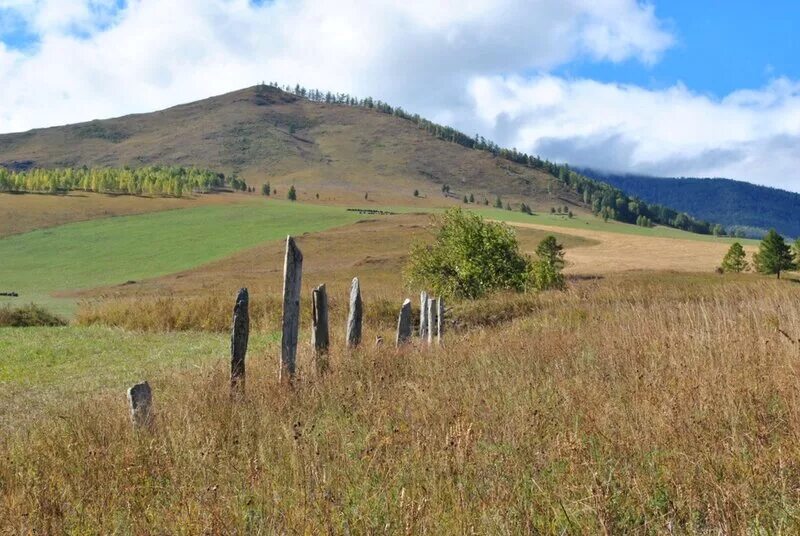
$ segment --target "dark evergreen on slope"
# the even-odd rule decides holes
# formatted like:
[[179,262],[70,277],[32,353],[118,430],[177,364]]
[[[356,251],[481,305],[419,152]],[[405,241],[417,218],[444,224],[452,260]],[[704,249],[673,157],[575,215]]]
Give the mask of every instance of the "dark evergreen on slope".
[[648,202],[662,204],[688,213],[696,217],[720,223],[730,231],[741,230],[749,237],[760,238],[773,227],[785,236],[800,237],[800,194],[779,189],[751,184],[746,182],[720,178],[665,178],[628,174],[616,174],[581,168],[582,173],[617,187]]

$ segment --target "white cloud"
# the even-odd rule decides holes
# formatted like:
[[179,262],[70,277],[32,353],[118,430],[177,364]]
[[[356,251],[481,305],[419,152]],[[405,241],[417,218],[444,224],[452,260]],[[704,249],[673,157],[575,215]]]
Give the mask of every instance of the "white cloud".
[[[247,0],[131,0],[121,12],[114,11],[115,0],[0,0],[0,6],[16,10],[41,37],[35,52],[5,67],[0,94],[0,132],[147,110],[253,84],[261,80],[298,81],[307,85],[371,95],[431,114],[446,107],[466,103],[464,90],[470,77],[551,68],[581,55],[614,60],[633,58],[650,61],[672,42],[649,7],[639,5],[635,0],[508,0],[440,1],[408,0],[340,1],[280,0],[257,7]],[[114,25],[98,31],[113,14]],[[92,36],[75,36],[76,28]]]
[[692,92],[681,84],[662,90],[648,90],[634,86],[602,83],[590,80],[568,80],[547,74],[527,79],[512,77],[475,77],[469,85],[477,117],[488,131],[503,131],[503,124],[514,124],[504,141],[521,149],[577,164],[612,170],[625,170],[644,173],[695,176],[726,176],[798,190],[797,172],[800,156],[796,149],[800,136],[800,83],[778,78],[760,90],[739,90],[719,100]]
[[40,36],[37,46],[23,53],[0,46],[0,133],[158,109],[266,81],[277,81],[373,96],[471,132],[477,131],[502,143],[579,163],[670,173],[726,174],[750,180],[791,186],[790,174],[798,162],[791,149],[798,128],[797,85],[782,79],[761,90],[737,92],[717,101],[678,85],[662,92],[583,80],[567,80],[541,73],[574,60],[656,62],[674,41],[649,4],[635,0],[361,0],[277,0],[257,7],[247,0],[131,0],[119,11],[116,0],[0,0],[0,8],[10,9]]

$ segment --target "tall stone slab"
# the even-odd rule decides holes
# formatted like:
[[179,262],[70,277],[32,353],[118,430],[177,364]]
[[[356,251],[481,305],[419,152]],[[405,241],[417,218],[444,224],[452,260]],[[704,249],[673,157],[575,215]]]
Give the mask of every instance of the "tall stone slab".
[[245,359],[248,345],[249,335],[249,296],[247,288],[243,288],[238,291],[233,312],[231,339],[231,370],[230,379],[232,392],[243,392],[245,383]]
[[427,341],[429,345],[432,345],[436,337],[438,322],[437,324],[438,314],[438,300],[435,298],[428,298],[427,308]]
[[296,358],[300,317],[300,303],[303,255],[292,237],[287,236],[284,269],[283,306],[281,352],[281,359],[279,375],[280,380],[292,380],[296,371]]
[[363,316],[363,306],[360,288],[360,284],[358,278],[354,278],[352,282],[349,303],[349,311],[347,323],[346,335],[347,347],[352,348],[356,347],[361,343]]
[[315,365],[318,373],[324,373],[328,368],[328,355],[330,342],[329,337],[328,306],[328,299],[325,285],[324,284],[315,288],[312,292],[312,345],[314,349]]
[[427,312],[428,304],[428,295],[426,291],[422,291],[420,295],[420,314],[419,333],[419,337],[424,340],[427,336],[428,324],[428,316]]
[[441,345],[443,341],[445,317],[445,307],[443,298],[437,298],[437,332],[436,336],[437,344]]
[[412,336],[411,301],[410,299],[406,299],[402,305],[398,319],[396,338],[396,347],[399,347],[410,342]]

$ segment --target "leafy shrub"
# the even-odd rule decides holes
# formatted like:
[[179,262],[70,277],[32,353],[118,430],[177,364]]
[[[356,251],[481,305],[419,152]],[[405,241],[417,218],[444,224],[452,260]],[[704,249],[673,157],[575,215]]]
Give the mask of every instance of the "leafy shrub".
[[464,211],[459,208],[452,208],[434,220],[438,228],[434,245],[416,244],[412,250],[405,274],[409,284],[428,288],[439,296],[474,299],[494,290],[507,290],[524,291],[529,285],[531,273],[531,260],[521,253],[513,230],[505,224],[486,221],[478,215]]
[[34,304],[31,304],[20,307],[14,308],[7,306],[0,308],[0,327],[23,327],[46,326],[61,326],[66,325],[66,321],[60,317],[51,313],[42,307]]
[[538,246],[536,251],[537,259],[533,264],[532,273],[533,286],[539,290],[556,289],[563,289],[565,286],[565,279],[562,271],[565,264],[563,250],[563,246],[559,244],[554,236],[550,235],[543,239]]

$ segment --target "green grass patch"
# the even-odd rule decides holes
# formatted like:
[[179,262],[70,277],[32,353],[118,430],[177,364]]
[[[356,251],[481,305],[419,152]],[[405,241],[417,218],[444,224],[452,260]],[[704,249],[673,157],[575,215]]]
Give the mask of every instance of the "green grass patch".
[[485,217],[511,223],[526,223],[587,230],[655,237],[730,243],[737,241],[743,244],[758,244],[759,240],[729,238],[698,234],[662,226],[648,228],[610,220],[606,222],[600,218],[592,216],[575,216],[571,219],[566,216],[540,213],[529,215],[521,212],[492,208],[470,208]]
[[284,239],[285,235],[319,231],[357,221],[365,216],[339,208],[272,200],[232,205],[199,207],[140,215],[108,218],[64,225],[0,239],[0,279],[5,290],[19,292],[20,298],[3,298],[7,301],[42,303],[58,313],[70,313],[74,304],[70,301],[53,299],[50,294],[55,291],[88,288],[150,278],[189,269],[267,241]]
[[[4,425],[10,425],[34,418],[43,411],[63,405],[65,400],[79,400],[106,390],[117,391],[124,399],[126,387],[144,379],[156,384],[174,370],[185,369],[215,361],[228,362],[230,339],[226,334],[193,332],[169,333],[136,333],[113,328],[68,326],[58,327],[0,328],[0,434]],[[264,351],[271,337],[252,333],[249,351],[251,356]]]
[[60,390],[77,390],[90,392],[101,388],[123,386],[147,377],[151,373],[169,368],[189,366],[213,359],[225,359],[229,351],[230,338],[224,334],[193,332],[167,333],[149,333],[131,332],[113,328],[68,326],[64,327],[36,327],[24,329],[0,328],[0,384],[32,388],[56,388]]

